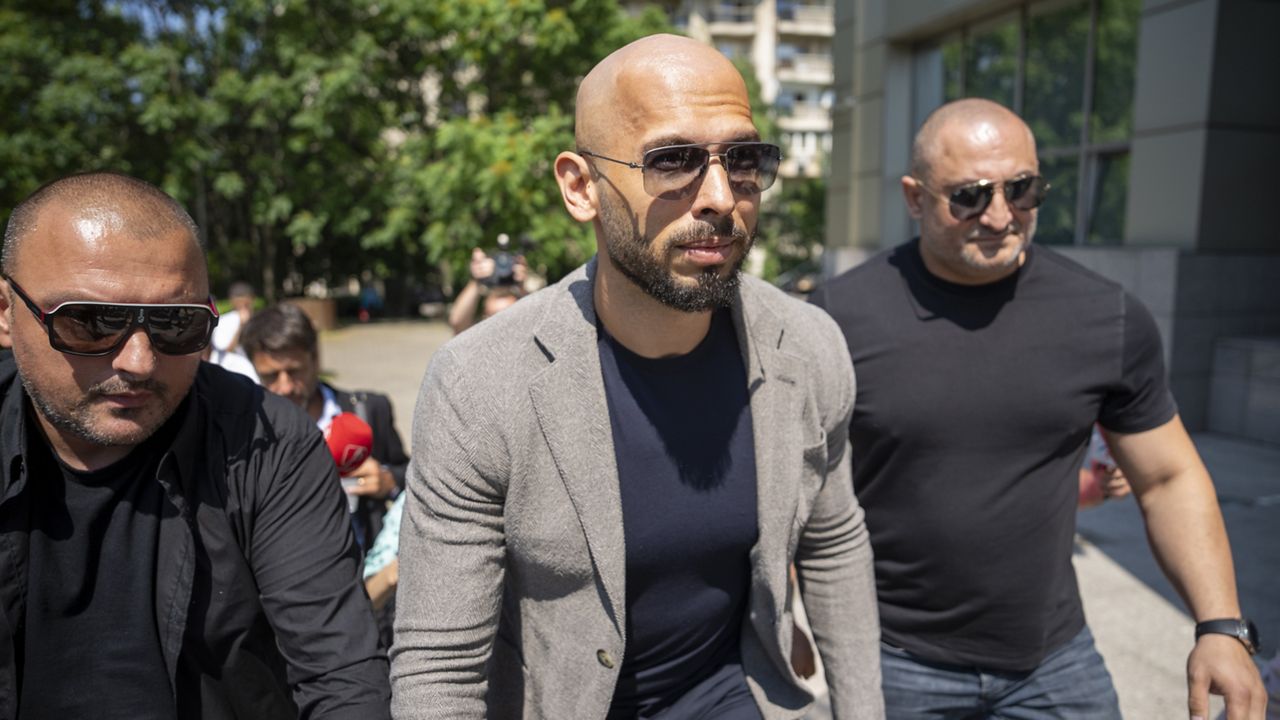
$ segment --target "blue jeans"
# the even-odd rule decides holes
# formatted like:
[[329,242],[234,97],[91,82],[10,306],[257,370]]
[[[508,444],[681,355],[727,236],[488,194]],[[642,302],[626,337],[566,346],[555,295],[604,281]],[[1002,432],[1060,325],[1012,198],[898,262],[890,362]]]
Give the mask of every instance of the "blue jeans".
[[997,718],[1011,720],[1120,720],[1118,700],[1103,659],[1096,651],[1090,631],[1086,626],[1075,638],[1049,654],[1037,668],[1028,672],[991,671],[936,663],[919,659],[900,649],[881,643],[883,685],[887,720],[943,719],[950,720],[981,720]]

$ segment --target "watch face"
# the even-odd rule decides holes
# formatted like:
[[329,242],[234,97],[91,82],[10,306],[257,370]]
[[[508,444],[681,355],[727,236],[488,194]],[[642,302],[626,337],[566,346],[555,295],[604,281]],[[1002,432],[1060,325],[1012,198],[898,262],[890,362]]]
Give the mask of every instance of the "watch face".
[[1252,652],[1257,653],[1260,649],[1260,642],[1258,632],[1254,623],[1250,620],[1245,619],[1242,623],[1242,631],[1244,636],[1242,639],[1246,640],[1252,647]]

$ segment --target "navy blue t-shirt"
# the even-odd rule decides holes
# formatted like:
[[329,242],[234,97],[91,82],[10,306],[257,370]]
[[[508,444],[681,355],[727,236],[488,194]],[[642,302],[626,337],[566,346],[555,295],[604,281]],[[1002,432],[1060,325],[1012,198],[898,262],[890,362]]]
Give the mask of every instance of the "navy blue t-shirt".
[[626,552],[626,650],[609,718],[655,717],[678,701],[682,718],[746,707],[750,717],[759,717],[740,669],[739,640],[749,595],[750,551],[757,539],[757,495],[752,422],[743,360],[730,314],[721,310],[714,315],[708,335],[692,352],[675,358],[649,359],[630,352],[601,328],[598,343],[620,482]]

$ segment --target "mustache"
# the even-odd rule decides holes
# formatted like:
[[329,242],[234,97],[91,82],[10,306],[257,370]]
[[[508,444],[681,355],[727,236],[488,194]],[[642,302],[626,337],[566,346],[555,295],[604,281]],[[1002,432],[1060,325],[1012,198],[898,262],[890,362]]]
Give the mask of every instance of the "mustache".
[[152,378],[136,381],[131,381],[118,377],[112,377],[89,388],[86,394],[88,398],[92,398],[131,392],[150,392],[157,395],[165,395],[168,386]]
[[750,239],[750,235],[744,227],[738,226],[730,216],[722,216],[713,221],[701,221],[691,226],[683,228],[673,234],[667,241],[668,248],[716,237],[729,238],[737,242],[745,242]]
[[1024,234],[1028,227],[1034,227],[1034,223],[1025,224],[1021,222],[1016,218],[1011,218],[1009,223],[1004,227],[995,231],[985,229],[980,225],[973,227],[967,235],[967,239],[972,240],[1001,238],[1013,234]]

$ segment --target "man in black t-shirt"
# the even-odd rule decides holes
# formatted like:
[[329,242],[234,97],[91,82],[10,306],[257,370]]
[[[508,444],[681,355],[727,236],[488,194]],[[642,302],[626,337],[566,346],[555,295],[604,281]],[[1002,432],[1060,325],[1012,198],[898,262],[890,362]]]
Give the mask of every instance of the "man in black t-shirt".
[[302,412],[243,378],[199,360],[216,325],[203,251],[192,219],[170,196],[140,180],[98,171],[64,178],[39,189],[12,211],[0,251],[0,331],[12,337],[14,357],[0,362],[0,719],[19,720],[50,718],[386,718],[390,714],[387,663],[358,574],[359,560],[334,468],[320,434]]
[[1261,718],[1261,686],[1246,643],[1216,632],[1241,625],[1230,553],[1211,481],[1180,421],[1166,384],[1160,338],[1150,313],[1122,288],[1043,247],[1031,246],[1038,206],[1045,193],[1031,131],[1013,112],[985,100],[963,100],[943,106],[927,119],[914,142],[911,174],[901,179],[906,203],[920,225],[921,237],[877,256],[821,287],[812,300],[832,314],[846,335],[859,385],[850,431],[855,490],[866,511],[874,549],[882,629],[884,689],[889,717],[1015,717],[1118,718],[1112,683],[1085,625],[1071,559],[1080,462],[1095,422],[1100,425],[1143,510],[1154,552],[1198,621],[1224,621],[1203,626],[1188,663],[1191,715],[1205,717],[1209,691],[1225,695],[1233,717]]
[[840,333],[827,315],[739,272],[755,230],[761,194],[775,178],[780,150],[758,138],[742,77],[720,53],[691,39],[660,35],[636,41],[602,60],[581,83],[576,109],[576,150],[561,152],[553,164],[565,204],[574,220],[593,225],[600,253],[584,267],[454,338],[433,356],[415,411],[414,446],[401,532],[401,582],[393,658],[394,710],[398,719],[571,718],[578,720],[637,718],[748,720],[800,717],[814,700],[788,661],[794,631],[788,566],[794,561],[838,719],[882,717],[870,551],[845,460],[854,381]]

